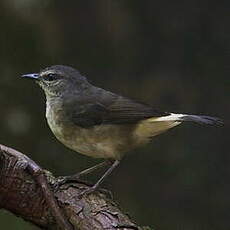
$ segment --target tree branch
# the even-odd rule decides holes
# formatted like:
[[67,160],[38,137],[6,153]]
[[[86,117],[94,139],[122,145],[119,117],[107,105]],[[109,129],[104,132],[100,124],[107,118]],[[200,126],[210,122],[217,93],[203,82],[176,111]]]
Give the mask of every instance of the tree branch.
[[89,186],[83,182],[66,183],[54,191],[53,186],[58,180],[49,171],[43,170],[33,161],[25,155],[11,148],[0,145],[0,208],[4,208],[18,216],[38,226],[42,229],[53,230],[68,230],[72,229],[77,230],[89,230],[93,229],[97,230],[110,229],[135,229],[142,230],[151,228],[141,227],[137,226],[128,216],[121,211],[117,204],[106,195],[99,191],[83,197],[82,199],[78,199],[78,194]]

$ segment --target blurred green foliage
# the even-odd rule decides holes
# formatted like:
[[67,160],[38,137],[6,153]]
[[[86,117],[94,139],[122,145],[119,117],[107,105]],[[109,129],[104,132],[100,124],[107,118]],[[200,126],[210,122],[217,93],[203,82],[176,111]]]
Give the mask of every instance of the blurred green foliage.
[[[38,71],[42,68],[55,64],[66,64],[76,68],[98,86],[156,105],[163,110],[169,111],[211,115],[223,118],[226,123],[224,128],[206,128],[196,125],[186,124],[155,138],[151,144],[135,151],[124,159],[121,165],[107,181],[104,186],[112,190],[115,197],[137,222],[143,225],[151,225],[157,229],[180,230],[225,230],[230,229],[229,211],[230,207],[230,172],[229,168],[230,158],[227,143],[229,135],[229,33],[229,1],[193,1],[165,0],[161,1],[115,0],[86,1],[36,0],[1,0],[0,5],[1,25],[0,48],[0,100],[1,110],[0,129],[0,143],[16,148],[27,154],[42,166],[58,175],[72,174],[98,162],[67,149],[55,139],[47,126],[44,114],[44,97],[40,89],[32,82],[19,79],[21,74]],[[17,230],[31,230],[36,228],[6,212],[0,211],[0,229]],[[96,179],[100,174],[92,176],[91,180]]]

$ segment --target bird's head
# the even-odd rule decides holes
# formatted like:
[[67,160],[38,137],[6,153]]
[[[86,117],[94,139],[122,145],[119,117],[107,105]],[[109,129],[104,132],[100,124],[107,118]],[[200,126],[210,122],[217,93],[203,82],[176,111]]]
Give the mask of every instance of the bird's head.
[[83,89],[89,85],[89,84],[86,78],[80,74],[77,70],[71,67],[67,66],[60,65],[56,65],[54,66],[48,67],[42,70],[38,73],[35,73],[22,75],[23,78],[27,78],[34,79],[41,87],[44,91],[47,97],[48,96],[57,96],[62,94],[63,92],[68,91],[70,92],[75,90],[79,90]]

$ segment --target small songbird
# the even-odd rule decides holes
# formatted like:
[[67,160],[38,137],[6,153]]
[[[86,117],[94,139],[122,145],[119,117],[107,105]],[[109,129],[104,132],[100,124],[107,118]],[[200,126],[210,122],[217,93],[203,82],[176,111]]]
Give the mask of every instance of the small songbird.
[[150,142],[154,136],[158,135],[182,123],[191,121],[202,124],[213,125],[221,125],[222,121],[218,118],[207,116],[180,114],[159,111],[151,106],[116,94],[97,87],[89,83],[86,78],[80,74],[77,70],[71,67],[60,65],[56,65],[44,69],[38,73],[28,74],[22,75],[23,78],[28,78],[35,79],[44,91],[46,96],[46,117],[50,128],[58,140],[71,149],[82,154],[92,157],[106,159],[106,161],[83,171],[77,174],[77,176],[89,173],[100,167],[110,164],[110,167],[95,185],[83,192],[85,195],[94,191],[119,163],[125,153],[135,148]]

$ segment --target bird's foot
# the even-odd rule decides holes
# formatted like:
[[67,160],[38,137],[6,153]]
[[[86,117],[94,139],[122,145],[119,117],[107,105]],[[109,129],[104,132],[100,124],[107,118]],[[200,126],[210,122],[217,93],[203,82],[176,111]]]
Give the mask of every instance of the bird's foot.
[[53,185],[54,191],[56,191],[63,185],[67,183],[72,183],[76,182],[74,183],[80,182],[79,176],[75,175],[73,176],[62,176],[58,177],[56,182]]
[[78,195],[78,199],[82,199],[84,195],[85,196],[86,196],[90,194],[91,194],[97,190],[99,190],[99,192],[104,193],[107,195],[109,194],[110,197],[112,197],[112,193],[109,191],[105,189],[98,188],[98,186],[97,186],[93,185],[95,186],[89,187],[84,190]]
[[80,177],[75,175],[73,176],[62,176],[58,177],[56,182],[53,184],[53,188],[55,192],[59,190],[62,185],[70,183],[82,183],[88,186],[90,186],[92,187],[88,187],[81,192],[80,193],[77,197],[78,199],[82,199],[82,197],[90,194],[96,191],[97,190],[112,199],[113,197],[112,192],[106,189],[102,188],[98,188],[98,186],[96,184],[92,186],[90,184],[90,183],[85,182],[80,180],[79,178]]
[[88,195],[96,191],[97,190],[102,193],[106,195],[107,196],[112,199],[113,197],[112,192],[106,189],[100,188],[99,188],[96,186],[91,186],[93,187],[89,187],[87,188],[83,191],[77,196],[79,198],[77,199],[82,199],[84,195],[85,196]]
[[107,196],[109,197],[107,198],[113,199],[113,195],[111,191],[107,189],[101,188],[100,187],[99,191]]
[[88,195],[94,192],[96,189],[93,185],[92,187],[86,188],[84,191],[80,192],[80,193],[77,197],[78,199],[82,199],[84,195],[85,196]]

